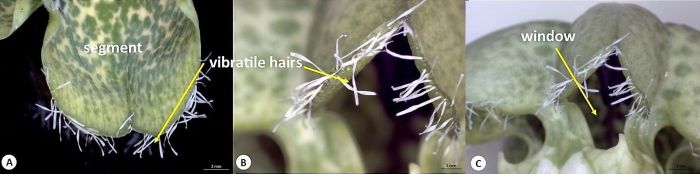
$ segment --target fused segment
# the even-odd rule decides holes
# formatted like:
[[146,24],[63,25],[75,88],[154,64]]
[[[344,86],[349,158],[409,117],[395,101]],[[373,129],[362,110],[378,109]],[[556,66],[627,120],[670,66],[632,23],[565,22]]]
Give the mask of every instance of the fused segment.
[[[199,65],[200,50],[198,24],[192,5],[189,1],[170,1],[164,0],[156,1],[136,0],[134,1],[83,1],[67,3],[60,1],[45,1],[45,5],[50,13],[50,21],[47,29],[42,52],[42,62],[46,73],[49,78],[49,86],[58,106],[66,115],[83,124],[92,133],[107,136],[124,136],[130,127],[139,132],[153,135],[157,134]],[[99,49],[102,44],[133,45],[140,45],[141,52],[123,53],[101,53],[95,50],[87,51],[89,47],[95,46]],[[184,105],[177,109],[176,117],[181,115]],[[131,122],[126,123],[128,116],[132,116]]]
[[[459,84],[461,76],[464,72],[465,59],[465,50],[461,49],[457,49],[456,45],[464,45],[465,17],[465,1],[457,0],[450,0],[446,1],[427,1],[412,13],[408,19],[408,23],[414,33],[408,36],[413,55],[423,57],[424,61],[416,60],[416,66],[420,69],[430,69],[431,78],[439,89],[447,94],[449,98],[455,100],[454,107],[458,115],[464,115],[464,88],[460,86],[465,84],[463,83]],[[421,3],[417,0],[412,0],[408,4],[416,4]]]
[[[666,30],[661,21],[652,13],[642,7],[632,4],[602,3],[588,10],[573,23],[571,31],[579,35],[574,42],[565,43],[565,48],[561,51],[567,58],[575,60],[575,65],[581,66],[594,59],[600,59],[601,52],[612,51],[607,49],[616,49],[622,67],[626,68],[625,75],[630,77],[636,88],[644,95],[653,96],[664,70],[666,57],[664,44],[666,40]],[[595,69],[603,64],[598,64],[597,67],[591,67],[592,70],[580,75],[579,79],[585,79],[594,74]],[[575,90],[573,87],[566,90],[567,94]],[[564,70],[562,65],[557,69]],[[581,72],[589,68],[581,68]],[[606,54],[601,58],[607,58]]]

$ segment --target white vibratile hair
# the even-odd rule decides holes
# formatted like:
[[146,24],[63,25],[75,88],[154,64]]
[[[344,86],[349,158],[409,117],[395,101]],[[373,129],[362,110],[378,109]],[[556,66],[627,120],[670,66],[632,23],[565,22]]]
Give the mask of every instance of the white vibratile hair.
[[[116,154],[118,153],[114,138],[106,136],[97,135],[98,131],[88,127],[62,112],[52,97],[48,107],[37,104],[34,105],[47,114],[41,116],[43,121],[49,122],[53,130],[58,130],[59,140],[62,141],[63,139],[64,130],[70,131],[66,133],[75,137],[77,148],[82,152],[84,147],[94,143],[99,149],[102,156],[113,153]],[[200,118],[206,118],[206,115],[198,113],[196,110],[198,104],[207,104],[211,107],[212,100],[207,100],[201,92],[197,90],[197,85],[204,85],[204,80],[211,80],[206,74],[210,69],[205,72],[201,72],[196,79],[197,83],[193,86],[191,94],[188,98],[183,112],[175,123],[165,131],[164,140],[157,143],[159,150],[160,157],[163,158],[164,154],[163,147],[169,146],[173,154],[177,156],[178,154],[175,150],[170,141],[172,135],[180,124],[184,124],[186,130],[189,120]],[[143,152],[150,149],[153,144],[154,135],[139,134],[134,136],[141,136],[137,142],[127,141],[127,149],[131,146],[136,147],[132,154],[142,156]],[[123,130],[129,132],[133,130],[130,124],[127,128],[126,124],[132,122],[133,112],[120,126],[117,131],[117,135]],[[71,84],[69,80],[60,85],[54,89],[49,90],[53,92]],[[50,79],[49,74],[46,70],[42,69],[46,77],[47,84]]]
[[[352,77],[349,83],[341,83],[345,88],[353,93],[355,105],[359,107],[359,95],[363,95],[372,96],[377,94],[371,91],[362,91],[357,88],[357,82],[354,75],[356,74],[357,64],[360,60],[373,56],[381,52],[385,52],[397,58],[411,60],[418,60],[422,57],[407,55],[401,55],[390,50],[386,47],[391,43],[391,38],[398,35],[413,34],[411,29],[406,22],[406,17],[426,1],[422,0],[420,3],[409,9],[394,19],[386,24],[388,32],[378,32],[366,41],[358,46],[350,52],[343,55],[339,53],[341,40],[348,35],[340,35],[336,40],[336,47],[335,52],[332,56],[336,63],[335,68],[332,73],[328,73],[304,55],[293,52],[290,53],[290,57],[298,59],[312,66],[320,71],[333,76],[337,75],[342,70],[348,68],[352,68]],[[296,94],[291,97],[292,105],[281,119],[272,130],[274,133],[281,124],[299,115],[306,114],[307,124],[311,118],[312,102],[321,91],[326,82],[333,79],[328,76],[324,76],[304,83],[294,88]]]

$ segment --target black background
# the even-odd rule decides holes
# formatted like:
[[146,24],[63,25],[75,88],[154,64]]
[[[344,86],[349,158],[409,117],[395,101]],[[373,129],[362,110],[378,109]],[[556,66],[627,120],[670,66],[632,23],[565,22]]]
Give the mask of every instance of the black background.
[[[97,145],[91,144],[79,151],[74,137],[63,136],[63,142],[59,141],[58,130],[52,130],[49,124],[42,119],[41,112],[35,104],[47,106],[50,96],[41,67],[41,47],[45,30],[48,22],[48,14],[42,6],[16,31],[9,37],[0,41],[0,71],[3,79],[0,83],[3,99],[0,105],[0,157],[10,153],[17,158],[17,167],[10,172],[0,168],[0,173],[46,173],[50,172],[67,173],[197,173],[217,171],[203,171],[213,165],[219,165],[223,168],[232,170],[232,73],[230,69],[211,69],[208,74],[212,81],[205,82],[206,87],[199,86],[199,90],[210,100],[214,100],[212,109],[205,105],[198,106],[198,112],[207,114],[208,118],[192,120],[186,129],[179,127],[170,139],[179,155],[175,156],[169,149],[164,149],[165,158],[159,158],[157,146],[152,146],[152,155],[145,151],[142,158],[137,155],[132,155],[133,149],[126,151],[125,142],[134,136],[133,132],[122,138],[115,139],[118,153],[106,154],[102,156]],[[194,0],[194,4],[198,14],[203,57],[211,53],[211,58],[218,56],[232,57],[232,1],[216,1]]]

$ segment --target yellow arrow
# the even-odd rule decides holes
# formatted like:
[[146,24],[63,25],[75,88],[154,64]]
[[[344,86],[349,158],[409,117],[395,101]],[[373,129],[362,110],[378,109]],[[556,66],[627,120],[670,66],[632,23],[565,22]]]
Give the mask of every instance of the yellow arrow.
[[556,52],[557,52],[559,57],[567,69],[573,80],[581,93],[582,94],[591,110],[591,112],[593,115],[597,115],[597,112],[593,107],[588,98],[588,97],[583,91],[580,84],[577,80],[573,73],[569,67],[565,60],[560,52],[559,48],[555,48]]
[[171,112],[166,121],[160,130],[153,142],[154,143],[158,142],[159,140],[160,135],[162,134],[169,122],[172,118],[176,111],[179,107],[183,101],[185,97],[193,85],[195,80],[196,80],[197,76],[203,68],[204,64],[201,64],[197,71],[194,75],[187,87],[179,99],[176,105]]
[[303,68],[310,71],[326,76],[330,77],[339,81],[343,83],[348,83],[349,81],[349,80],[336,76],[328,74],[319,70],[314,69],[306,66],[303,67]]

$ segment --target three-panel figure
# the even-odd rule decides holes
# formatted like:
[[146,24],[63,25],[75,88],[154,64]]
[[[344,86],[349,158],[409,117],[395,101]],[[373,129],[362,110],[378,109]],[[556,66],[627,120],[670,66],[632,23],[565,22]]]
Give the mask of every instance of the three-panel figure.
[[490,173],[700,173],[700,83],[700,1],[594,1],[442,0],[222,0],[0,0],[0,49],[5,55],[0,70],[6,79],[2,89],[7,92],[0,119],[0,173]]

